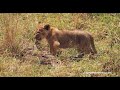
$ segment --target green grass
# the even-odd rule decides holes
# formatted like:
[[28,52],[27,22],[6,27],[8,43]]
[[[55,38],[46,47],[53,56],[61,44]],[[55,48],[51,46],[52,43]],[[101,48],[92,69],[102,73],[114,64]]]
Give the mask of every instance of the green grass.
[[[65,13],[18,13],[20,14],[15,13],[11,13],[7,14],[7,13],[2,14],[1,12],[0,17],[0,44],[1,42],[0,49],[0,76],[3,77],[23,77],[21,76],[28,77],[80,77],[93,77],[93,76],[97,77],[101,76],[102,77],[109,77],[113,76],[115,77],[120,76],[120,29],[120,14],[118,13]],[[18,55],[27,47],[32,47],[34,44],[34,34],[36,30],[38,23],[39,22],[49,24],[60,29],[65,29],[72,30],[78,28],[80,28],[82,24],[83,25],[82,30],[91,32],[94,37],[95,41],[95,45],[98,52],[98,56],[94,59],[90,59],[86,56],[80,60],[76,60],[72,61],[69,57],[71,56],[75,56],[78,52],[74,49],[67,49],[63,51],[61,55],[56,58],[60,61],[64,61],[64,63],[59,65],[54,66],[46,65],[41,65],[40,62],[41,59],[37,57],[30,56],[26,56],[26,58],[24,58],[24,63],[21,58],[15,57]],[[112,72],[110,73],[104,74],[90,74],[90,72],[103,72],[107,69],[104,66],[109,68],[108,72]],[[45,41],[42,45],[43,48],[46,47],[49,53],[49,48]],[[39,51],[35,51],[31,53],[36,53]],[[111,64],[105,64],[107,63],[113,63]]]

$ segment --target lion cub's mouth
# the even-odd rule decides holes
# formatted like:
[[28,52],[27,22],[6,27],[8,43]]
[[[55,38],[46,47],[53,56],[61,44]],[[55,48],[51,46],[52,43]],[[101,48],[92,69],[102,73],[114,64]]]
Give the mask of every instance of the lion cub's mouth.
[[41,40],[41,39],[38,33],[35,37],[36,40]]

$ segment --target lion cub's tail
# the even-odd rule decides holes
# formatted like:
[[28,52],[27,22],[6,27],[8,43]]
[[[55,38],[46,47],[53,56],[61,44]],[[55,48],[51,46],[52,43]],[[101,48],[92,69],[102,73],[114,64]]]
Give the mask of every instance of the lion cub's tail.
[[97,50],[96,50],[94,42],[94,38],[92,36],[90,37],[91,43],[91,47],[93,51],[94,54],[97,54]]

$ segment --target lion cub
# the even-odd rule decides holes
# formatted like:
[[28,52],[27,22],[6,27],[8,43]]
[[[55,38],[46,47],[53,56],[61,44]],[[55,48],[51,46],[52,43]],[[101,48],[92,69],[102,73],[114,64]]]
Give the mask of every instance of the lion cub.
[[48,24],[40,27],[39,28],[39,29],[36,34],[35,36],[36,42],[35,41],[36,46],[38,45],[38,41],[43,40],[41,39],[46,38],[48,42],[48,43],[50,46],[50,53],[54,55],[58,54],[57,53],[57,50],[60,48],[76,48],[78,50],[79,54],[83,56],[85,54],[96,54],[97,52],[95,48],[94,41],[94,40],[91,34],[87,32],[83,31],[76,30],[72,31],[64,30],[59,30],[56,28],[52,27]]

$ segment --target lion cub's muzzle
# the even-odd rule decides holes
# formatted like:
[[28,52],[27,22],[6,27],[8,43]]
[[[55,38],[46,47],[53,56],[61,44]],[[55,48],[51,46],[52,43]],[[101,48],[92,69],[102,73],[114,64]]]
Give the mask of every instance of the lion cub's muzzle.
[[41,40],[41,38],[38,32],[35,36],[36,41],[39,40]]

